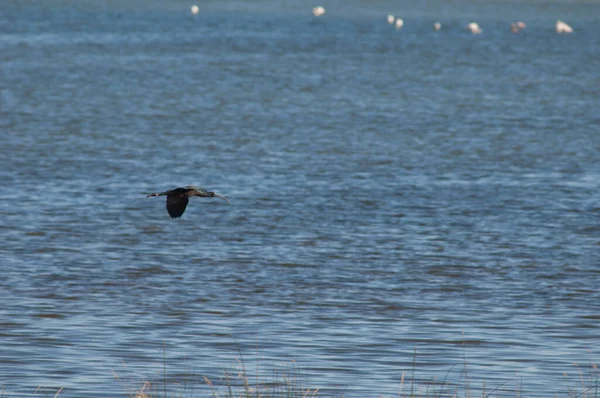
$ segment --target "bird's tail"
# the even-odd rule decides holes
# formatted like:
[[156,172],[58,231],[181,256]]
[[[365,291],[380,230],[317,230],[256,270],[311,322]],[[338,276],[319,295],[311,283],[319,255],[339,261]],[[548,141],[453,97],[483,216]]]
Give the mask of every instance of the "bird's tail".
[[158,193],[152,193],[148,195],[145,197],[149,197],[160,196],[160,194]]

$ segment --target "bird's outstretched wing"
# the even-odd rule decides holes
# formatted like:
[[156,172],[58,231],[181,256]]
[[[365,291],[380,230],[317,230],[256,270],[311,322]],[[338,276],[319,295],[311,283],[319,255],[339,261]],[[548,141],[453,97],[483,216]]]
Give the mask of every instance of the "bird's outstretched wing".
[[187,187],[178,187],[180,188],[176,188],[160,193],[160,195],[180,195],[192,190],[191,188]]
[[181,217],[184,212],[189,201],[188,197],[181,195],[168,195],[166,202],[166,207],[169,214],[172,218],[176,218]]

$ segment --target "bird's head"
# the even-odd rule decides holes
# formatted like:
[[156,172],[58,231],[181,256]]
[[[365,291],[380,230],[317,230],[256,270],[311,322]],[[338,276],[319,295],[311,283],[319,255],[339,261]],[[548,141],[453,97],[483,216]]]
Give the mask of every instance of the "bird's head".
[[220,195],[216,193],[211,191],[212,192],[208,192],[208,195],[211,197],[218,197],[224,200],[229,204],[230,204],[229,200],[223,196]]

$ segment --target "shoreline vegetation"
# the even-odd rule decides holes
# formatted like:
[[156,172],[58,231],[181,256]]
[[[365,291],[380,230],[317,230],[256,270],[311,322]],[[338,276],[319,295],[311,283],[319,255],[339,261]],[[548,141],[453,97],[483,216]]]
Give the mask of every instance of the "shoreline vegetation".
[[[337,391],[331,389],[321,390],[304,377],[293,360],[281,366],[270,365],[268,375],[264,373],[265,366],[257,363],[255,370],[249,371],[241,353],[235,359],[235,364],[216,379],[195,375],[170,375],[164,352],[161,367],[152,377],[133,380],[133,376],[123,377],[113,370],[113,375],[119,384],[122,392],[112,395],[133,398],[194,398],[199,397],[222,398],[294,398],[355,397],[355,393],[341,389]],[[417,351],[414,352],[412,369],[399,373],[399,378],[397,392],[393,394],[381,394],[375,391],[364,397],[427,398],[463,397],[468,398],[514,397],[519,398],[532,396],[537,397],[543,396],[527,388],[527,381],[517,377],[504,381],[487,384],[485,379],[477,380],[470,375],[468,360],[464,357],[463,361],[451,366],[441,380],[435,378],[427,379],[420,376],[417,369]],[[584,398],[600,398],[600,371],[595,363],[581,368],[577,363],[572,363],[577,376],[567,391],[552,392],[552,397]],[[67,390],[63,388],[40,387],[35,390],[35,396],[59,398],[63,395],[69,395]],[[11,397],[10,393],[0,386],[0,398]],[[572,370],[562,376],[572,375]]]
[[[256,374],[249,374],[241,354],[232,369],[227,371],[217,380],[211,380],[205,376],[201,376],[201,382],[210,389],[209,394],[204,387],[200,388],[196,379],[196,389],[188,382],[178,383],[183,391],[174,392],[169,389],[165,377],[161,380],[147,381],[137,390],[127,393],[129,398],[167,398],[190,397],[231,398],[341,398],[346,396],[355,397],[355,393],[347,393],[342,389],[335,391],[331,389],[324,391],[310,384],[296,367],[294,360],[281,367],[273,366],[270,377],[258,374],[258,364]],[[374,391],[365,397],[382,398],[446,398],[456,397],[475,398],[510,397],[521,398],[530,396],[541,397],[533,391],[527,390],[526,381],[516,377],[493,385],[487,385],[484,379],[476,381],[469,373],[467,359],[450,367],[441,381],[435,378],[427,379],[420,378],[417,369],[417,354],[415,350],[412,369],[400,373],[397,392],[393,394],[381,394]],[[586,398],[600,398],[600,372],[596,363],[582,369],[577,363],[573,363],[577,373],[577,381],[567,391],[553,392],[551,397]],[[166,376],[167,369],[163,366],[162,377]]]

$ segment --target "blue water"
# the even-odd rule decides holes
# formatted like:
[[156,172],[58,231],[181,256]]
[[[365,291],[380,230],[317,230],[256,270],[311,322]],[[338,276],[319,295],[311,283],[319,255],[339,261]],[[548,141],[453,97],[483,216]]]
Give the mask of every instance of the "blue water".
[[[194,396],[211,396],[203,375],[216,384],[242,353],[249,374],[267,374],[292,362],[309,387],[346,397],[389,396],[401,392],[401,378],[415,379],[422,394],[435,381],[495,390],[495,396],[567,396],[568,390],[580,393],[597,381],[600,341],[600,6],[595,2],[468,2],[439,3],[334,1],[323,3],[328,13],[317,19],[309,13],[314,4],[267,1],[204,3],[194,18],[187,2],[51,2],[9,2],[0,4],[0,267],[0,383],[9,397],[41,395],[113,397],[126,396],[148,380],[161,382],[165,363],[170,391],[178,395],[189,377]],[[193,197],[182,219],[169,219],[162,198],[145,198],[147,194],[190,184],[203,186],[228,197],[232,203]],[[558,35],[553,31],[557,18],[574,26],[573,35]],[[388,12],[406,19],[399,32],[385,22]],[[512,35],[509,23],[521,19],[527,22],[527,30]],[[484,32],[473,36],[463,27],[476,19]],[[439,33],[431,28],[438,19],[444,26]]]

